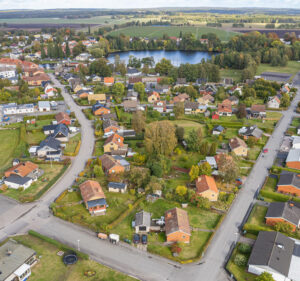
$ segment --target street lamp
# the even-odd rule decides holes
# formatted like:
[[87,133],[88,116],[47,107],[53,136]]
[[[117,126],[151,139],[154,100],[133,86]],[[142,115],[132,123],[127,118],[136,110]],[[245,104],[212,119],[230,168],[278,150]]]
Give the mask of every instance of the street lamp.
[[79,252],[80,250],[80,240],[78,238],[77,243],[77,248]]

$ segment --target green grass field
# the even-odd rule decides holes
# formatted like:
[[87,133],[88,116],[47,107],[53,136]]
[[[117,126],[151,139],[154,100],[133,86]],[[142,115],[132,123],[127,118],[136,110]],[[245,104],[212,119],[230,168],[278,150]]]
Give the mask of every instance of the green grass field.
[[257,70],[256,74],[259,75],[263,72],[280,72],[293,74],[293,75],[300,71],[300,63],[296,61],[289,61],[287,65],[287,66],[282,67],[280,66],[272,66],[269,64],[260,64]]
[[[94,261],[79,259],[75,265],[69,266],[65,266],[61,258],[56,254],[60,249],[53,245],[30,235],[15,236],[13,239],[36,251],[39,261],[32,269],[32,273],[29,279],[32,281],[47,281],[45,280],[68,281],[100,280],[121,281],[132,281],[137,279],[135,279],[113,270]],[[91,278],[84,275],[84,272],[90,270],[95,271],[95,276]]]
[[112,19],[111,16],[98,16],[96,17],[76,19],[75,19],[51,18],[16,18],[4,19],[0,19],[0,23],[17,24],[54,24],[52,23],[59,24],[97,24],[101,25],[108,24],[120,24],[129,21],[124,18],[118,19],[120,18],[114,19]]
[[0,172],[2,172],[11,165],[11,161],[12,161],[15,149],[17,146],[19,142],[19,131],[18,129],[14,130],[10,130],[1,130],[0,133]]
[[109,33],[109,35],[116,36],[123,34],[127,36],[147,37],[150,38],[162,38],[165,33],[169,36],[175,36],[179,37],[180,32],[185,33],[193,33],[197,38],[201,38],[203,34],[211,33],[215,33],[222,41],[228,41],[230,38],[239,33],[232,32],[228,32],[220,29],[204,27],[190,26],[151,26],[147,26],[139,27],[133,26],[135,27],[129,27],[113,31]]

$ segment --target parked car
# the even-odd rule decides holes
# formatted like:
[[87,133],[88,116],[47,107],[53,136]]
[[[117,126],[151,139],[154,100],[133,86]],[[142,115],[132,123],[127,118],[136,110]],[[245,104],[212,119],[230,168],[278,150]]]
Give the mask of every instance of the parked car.
[[138,234],[134,234],[133,238],[133,242],[134,244],[138,244],[140,241],[140,235]]
[[142,237],[141,241],[142,239],[142,244],[145,244],[143,245],[147,244],[147,235],[143,234]]
[[268,153],[268,149],[266,147],[264,150],[263,148],[263,153]]

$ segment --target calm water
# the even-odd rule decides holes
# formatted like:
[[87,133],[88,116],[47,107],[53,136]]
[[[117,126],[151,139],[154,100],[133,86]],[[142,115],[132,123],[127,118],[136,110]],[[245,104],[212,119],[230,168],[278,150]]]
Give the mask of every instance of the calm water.
[[211,53],[207,52],[189,51],[170,51],[159,50],[155,51],[132,51],[115,53],[111,54],[108,56],[108,60],[112,63],[114,62],[114,58],[115,54],[120,56],[120,60],[125,62],[127,65],[130,54],[140,59],[147,57],[153,57],[155,61],[155,63],[159,62],[162,58],[165,58],[171,61],[171,62],[174,66],[178,66],[181,64],[189,63],[192,64],[200,63],[202,59],[206,60],[211,58]]

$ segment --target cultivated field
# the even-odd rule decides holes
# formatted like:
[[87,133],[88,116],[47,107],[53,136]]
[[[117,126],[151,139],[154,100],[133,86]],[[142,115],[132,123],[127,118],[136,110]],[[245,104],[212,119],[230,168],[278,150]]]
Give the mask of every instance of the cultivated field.
[[135,26],[129,27],[113,31],[108,34],[117,36],[121,34],[128,36],[146,37],[151,38],[161,38],[165,33],[169,36],[175,36],[179,37],[181,30],[183,34],[184,33],[193,33],[197,38],[201,38],[203,34],[211,33],[215,33],[222,41],[228,41],[230,38],[239,33],[232,32],[228,32],[220,29],[204,27],[190,26],[144,26],[140,27]]

